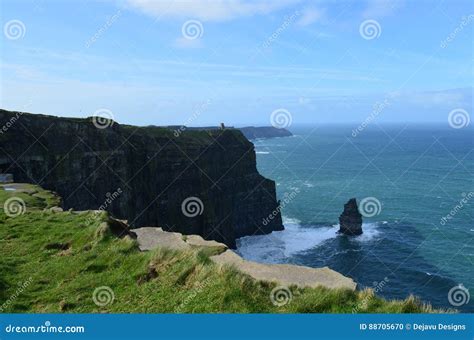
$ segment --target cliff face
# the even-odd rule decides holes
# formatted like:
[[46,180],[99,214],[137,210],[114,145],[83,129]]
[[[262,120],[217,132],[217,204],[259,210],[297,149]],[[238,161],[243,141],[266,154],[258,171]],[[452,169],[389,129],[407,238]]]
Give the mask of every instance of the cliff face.
[[256,159],[253,145],[237,130],[195,131],[181,131],[178,135],[169,129],[154,127],[142,128],[115,123],[104,129],[97,128],[90,119],[61,118],[0,110],[0,172],[14,173],[15,182],[29,182],[57,192],[62,196],[64,209],[73,208],[79,210],[104,208],[118,218],[127,219],[132,227],[159,226],[164,230],[198,235],[235,247],[235,239],[244,235],[260,234],[283,229],[280,214],[265,226],[262,221],[278,207],[274,182],[261,176],[256,170]]

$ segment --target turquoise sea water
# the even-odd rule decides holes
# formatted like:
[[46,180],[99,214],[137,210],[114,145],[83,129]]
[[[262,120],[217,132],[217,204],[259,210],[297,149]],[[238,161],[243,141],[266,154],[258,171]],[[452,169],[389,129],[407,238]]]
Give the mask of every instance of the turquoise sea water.
[[[282,213],[286,230],[262,236],[249,236],[238,240],[238,251],[244,258],[271,263],[292,263],[315,267],[328,266],[354,279],[362,287],[378,287],[378,294],[390,298],[405,298],[411,293],[438,307],[455,307],[464,312],[474,312],[474,128],[453,129],[447,124],[422,126],[412,125],[371,125],[354,137],[351,126],[291,127],[295,136],[255,141],[259,172],[277,182],[277,194],[282,203]],[[352,197],[374,203],[367,205],[365,214],[374,216],[364,218],[364,235],[350,238],[336,234],[338,221],[344,203]]]

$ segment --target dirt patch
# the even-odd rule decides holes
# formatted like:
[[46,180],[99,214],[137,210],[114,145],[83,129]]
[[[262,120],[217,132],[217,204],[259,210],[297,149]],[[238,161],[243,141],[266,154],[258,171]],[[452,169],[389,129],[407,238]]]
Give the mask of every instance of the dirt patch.
[[45,249],[48,250],[60,250],[64,251],[70,249],[71,245],[69,241],[68,243],[50,243],[45,246]]
[[137,279],[137,284],[140,285],[150,281],[158,277],[158,273],[155,268],[151,267],[149,267],[147,273],[139,277],[138,281]]

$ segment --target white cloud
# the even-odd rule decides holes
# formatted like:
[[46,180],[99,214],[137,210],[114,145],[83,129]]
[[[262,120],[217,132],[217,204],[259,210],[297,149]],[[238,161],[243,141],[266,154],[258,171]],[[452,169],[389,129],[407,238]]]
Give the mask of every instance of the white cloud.
[[155,0],[126,0],[126,3],[131,7],[139,10],[146,14],[159,18],[163,17],[196,18],[205,21],[220,21],[229,20],[240,17],[268,14],[299,2],[299,0],[282,0],[276,1],[264,0],[260,1],[238,0],[163,0],[159,1]]
[[319,9],[312,7],[313,8],[308,8],[304,10],[300,19],[297,24],[301,26],[307,26],[319,21],[324,18],[325,11],[321,9]]
[[400,8],[404,6],[404,0],[370,0],[367,2],[367,6],[363,13],[363,17],[368,18],[379,18],[387,16],[392,14]]
[[174,43],[174,46],[178,48],[189,48],[193,49],[194,48],[199,48],[203,47],[203,45],[201,41],[201,39],[187,39],[183,37],[180,37],[176,39]]
[[414,92],[410,93],[402,93],[401,96],[409,103],[411,103],[425,107],[441,106],[462,107],[472,107],[472,88],[463,88],[459,89],[453,89],[437,91]]

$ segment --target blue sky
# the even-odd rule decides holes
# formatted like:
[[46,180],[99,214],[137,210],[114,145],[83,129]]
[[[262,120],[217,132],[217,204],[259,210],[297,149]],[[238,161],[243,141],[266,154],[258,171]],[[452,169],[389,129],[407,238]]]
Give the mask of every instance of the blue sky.
[[473,64],[474,1],[430,1],[302,1],[296,0],[262,1],[231,0],[227,1],[192,1],[106,0],[98,1],[4,0],[1,4],[1,108],[65,116],[90,116],[100,109],[110,110],[117,122],[141,125],[155,124],[215,125],[222,121],[230,125],[268,125],[272,111],[283,108],[291,113],[293,123],[361,122],[377,110],[377,120],[381,122],[446,122],[449,112],[455,109],[464,109],[472,115],[474,69]]

